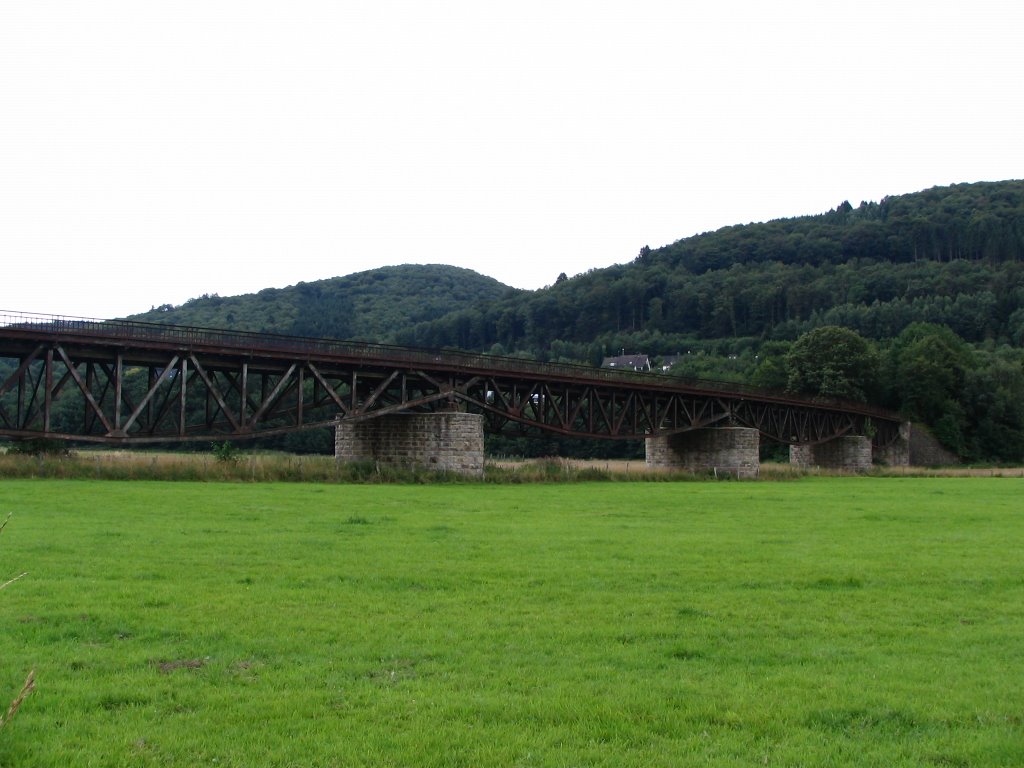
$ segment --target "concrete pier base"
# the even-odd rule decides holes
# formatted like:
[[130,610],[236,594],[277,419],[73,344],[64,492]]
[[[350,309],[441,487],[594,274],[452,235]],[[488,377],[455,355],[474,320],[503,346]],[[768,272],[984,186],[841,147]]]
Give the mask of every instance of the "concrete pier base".
[[790,463],[802,467],[818,467],[855,472],[866,472],[872,467],[872,447],[870,438],[864,436],[848,435],[814,445],[790,445]]
[[341,420],[337,422],[335,456],[337,461],[374,461],[385,465],[455,472],[473,476],[483,476],[484,459],[483,416],[456,412],[388,415],[352,423]]
[[745,479],[756,478],[759,472],[759,432],[755,429],[734,427],[701,429],[663,437],[654,437],[646,440],[646,463],[649,468],[685,469],[697,472],[713,472]]

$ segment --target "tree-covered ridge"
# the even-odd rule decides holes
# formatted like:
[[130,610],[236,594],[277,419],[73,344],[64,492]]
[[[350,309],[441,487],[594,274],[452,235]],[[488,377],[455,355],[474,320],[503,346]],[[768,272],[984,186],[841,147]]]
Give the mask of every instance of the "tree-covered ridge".
[[279,289],[268,288],[257,293],[231,297],[203,295],[176,307],[165,305],[131,318],[144,321],[284,334],[378,341],[391,341],[395,330],[438,318],[453,310],[495,300],[515,291],[498,281],[467,269],[441,265],[403,265],[378,269]]
[[1005,181],[938,188],[853,207],[846,202],[826,214],[731,227],[681,240],[659,249],[644,248],[632,263],[588,272],[542,290],[466,310],[409,330],[400,341],[421,346],[453,346],[486,350],[497,344],[503,349],[545,356],[553,343],[622,345],[654,354],[674,352],[687,339],[761,338],[792,339],[812,328],[832,324],[849,326],[872,338],[889,338],[913,322],[945,323],[970,342],[993,338],[1024,345],[1024,181]]
[[683,268],[695,275],[740,264],[771,262],[817,266],[826,263],[838,264],[865,258],[890,262],[975,260],[1012,261],[1024,260],[1024,181],[1002,181],[937,187],[920,192],[883,198],[881,202],[863,202],[855,209],[847,201],[825,214],[782,219],[763,223],[733,226],[685,239],[641,257],[651,263]]

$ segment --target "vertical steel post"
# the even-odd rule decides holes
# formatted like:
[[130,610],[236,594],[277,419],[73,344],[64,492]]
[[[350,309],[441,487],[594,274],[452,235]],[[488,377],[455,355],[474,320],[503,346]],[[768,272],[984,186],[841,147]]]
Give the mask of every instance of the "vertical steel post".
[[239,422],[240,429],[244,432],[247,422],[247,393],[248,371],[248,363],[243,361],[241,370],[240,393]]
[[186,431],[186,405],[187,387],[188,365],[187,357],[183,352],[180,367],[179,417],[178,422],[178,432],[179,436],[184,436]]
[[44,384],[44,402],[43,429],[44,433],[49,433],[51,429],[51,412],[52,400],[54,349],[51,347],[47,349],[45,361]]
[[152,394],[158,380],[156,373],[155,366],[149,366],[147,396],[147,400],[145,408],[147,416],[146,421],[146,426],[151,432],[153,427],[154,409],[154,398]]
[[95,372],[93,363],[87,361],[86,365],[85,378],[86,396],[83,403],[84,407],[84,430],[88,434],[96,420],[96,413],[90,408],[89,395],[92,395],[95,387]]
[[120,431],[122,422],[123,373],[123,357],[121,352],[116,352],[114,367],[115,386],[114,405],[114,423],[115,431]]
[[[27,425],[24,420],[25,419],[24,408],[24,402],[26,378],[26,374],[23,369],[18,379],[17,392],[17,421],[16,426],[19,428],[25,428]],[[24,358],[19,358],[19,369],[24,363]]]

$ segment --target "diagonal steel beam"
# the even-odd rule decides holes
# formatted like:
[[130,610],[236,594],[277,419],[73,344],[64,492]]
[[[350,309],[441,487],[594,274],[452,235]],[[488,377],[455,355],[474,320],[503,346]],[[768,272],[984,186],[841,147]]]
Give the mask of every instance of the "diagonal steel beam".
[[371,393],[366,399],[357,411],[365,413],[372,410],[378,399],[387,389],[390,385],[399,375],[399,370],[393,370]]
[[[23,400],[23,378],[31,366],[45,350],[45,346],[40,344],[23,360],[18,367],[5,381],[0,387],[0,397],[10,391],[13,385],[17,384],[19,407]],[[17,418],[12,422],[0,403],[0,417],[9,426],[24,426],[19,423],[21,415],[21,407]]]
[[328,381],[318,368],[311,361],[305,365],[313,375],[316,382],[320,384],[342,412],[346,415],[350,413],[350,408],[344,403],[334,387]]
[[411,409],[454,397],[462,399],[462,394],[454,390],[437,392],[414,400],[383,407],[367,412],[357,412],[340,420],[344,422],[353,422],[366,421],[386,415],[407,411]]
[[288,384],[298,365],[297,363],[293,363],[283,375],[278,383],[253,416],[250,423],[254,427],[263,417],[274,403],[283,390],[286,384]]
[[89,406],[100,420],[108,434],[114,430],[109,421],[79,373],[76,366],[72,361],[62,346],[58,344],[56,349]]
[[239,432],[240,428],[238,420],[226,403],[223,395],[215,380],[210,376],[194,354],[191,354],[190,359],[197,372],[205,384],[210,394],[212,394],[225,417],[227,418],[235,432]]
[[19,380],[21,376],[28,368],[32,363],[36,361],[45,350],[44,345],[40,344],[21,363],[15,371],[8,377],[0,388],[0,396],[6,394],[14,383]]
[[129,417],[120,431],[126,437],[128,431],[133,425],[147,405],[156,393],[162,383],[167,380],[171,372],[177,364],[179,356],[175,353],[155,383],[151,386],[134,411]]

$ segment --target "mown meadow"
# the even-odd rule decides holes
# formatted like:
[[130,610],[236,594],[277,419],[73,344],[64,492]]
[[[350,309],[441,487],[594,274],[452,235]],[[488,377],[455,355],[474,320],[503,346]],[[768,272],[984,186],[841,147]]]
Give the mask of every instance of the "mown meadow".
[[0,764],[23,766],[1016,766],[1024,764],[1024,482],[1018,478],[806,478],[775,482],[376,485],[11,479],[0,481],[0,512],[14,514],[0,541],[0,577],[29,572],[0,594],[0,693],[11,699],[34,667],[37,688],[0,734]]

